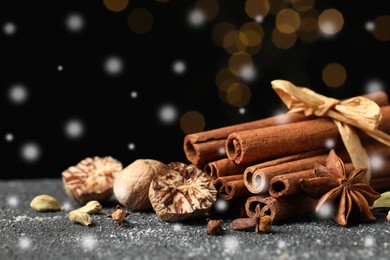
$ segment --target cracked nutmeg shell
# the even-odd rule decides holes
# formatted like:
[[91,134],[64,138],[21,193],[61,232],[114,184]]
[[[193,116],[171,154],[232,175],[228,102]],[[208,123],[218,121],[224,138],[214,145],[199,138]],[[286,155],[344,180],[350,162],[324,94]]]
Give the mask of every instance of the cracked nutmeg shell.
[[102,201],[109,199],[113,194],[113,185],[116,174],[122,170],[122,163],[110,156],[102,157],[94,156],[96,157],[89,157],[79,162],[76,166],[72,166],[62,172],[62,179],[65,191],[69,197],[77,201],[81,204],[84,204],[92,200]]
[[209,175],[193,165],[189,165],[179,162],[171,162],[154,177],[149,188],[149,198],[153,208],[159,218],[168,222],[172,222],[197,218],[205,214],[216,200],[217,192]]
[[162,168],[166,167],[167,165],[157,160],[149,159],[138,159],[134,161],[120,172],[118,174],[115,179],[113,188],[114,194],[117,199],[119,203],[134,211],[152,210],[152,206],[149,199],[149,188],[153,178]]

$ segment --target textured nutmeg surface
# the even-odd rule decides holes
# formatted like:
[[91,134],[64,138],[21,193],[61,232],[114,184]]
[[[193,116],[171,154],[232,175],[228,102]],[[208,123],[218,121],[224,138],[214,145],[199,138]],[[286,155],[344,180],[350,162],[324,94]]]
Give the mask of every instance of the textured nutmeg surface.
[[163,169],[154,177],[150,186],[149,197],[154,210],[159,218],[165,221],[173,222],[188,219],[193,219],[205,214],[216,200],[217,192],[208,174],[193,165],[189,165],[179,162],[172,162],[167,165],[167,168]]
[[62,179],[65,190],[68,196],[82,204],[84,204],[92,200],[103,201],[109,199],[113,194],[113,186],[115,175],[122,170],[122,163],[110,156],[102,157],[95,156],[86,158],[78,163],[77,165],[69,167],[69,168],[62,172]]
[[157,160],[149,159],[137,159],[121,171],[117,175],[114,182],[113,189],[114,194],[116,198],[120,204],[129,208],[134,211],[152,210],[152,206],[149,199],[149,187],[152,180],[155,175],[163,168],[167,167],[165,164]]

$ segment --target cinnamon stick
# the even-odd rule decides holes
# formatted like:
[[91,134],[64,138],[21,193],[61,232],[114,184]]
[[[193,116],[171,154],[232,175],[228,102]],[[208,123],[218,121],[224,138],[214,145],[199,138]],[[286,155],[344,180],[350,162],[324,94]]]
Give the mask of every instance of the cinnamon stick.
[[261,195],[257,196],[252,196],[247,199],[245,206],[246,212],[249,218],[260,217],[267,215],[271,217],[273,223],[276,223],[291,219],[309,212],[314,211],[317,202],[318,201],[307,196],[302,194],[302,195],[293,196],[286,198],[275,198]]
[[[238,164],[247,164],[252,162],[265,160],[288,155],[317,149],[324,148],[327,140],[334,140],[337,149],[343,146],[338,129],[331,119],[325,118],[318,118],[312,120],[262,128],[235,132],[229,135],[226,141],[225,147],[228,158],[234,161]],[[381,107],[382,117],[381,123],[378,129],[385,132],[390,132],[390,106]],[[361,131],[357,131],[359,137],[367,139],[370,138]]]
[[[313,169],[308,170],[302,171],[285,174],[279,175],[274,177],[270,180],[269,191],[270,196],[276,198],[288,197],[294,195],[304,192],[303,191],[300,181],[301,179],[312,178],[316,177]],[[355,168],[352,163],[346,163],[345,166],[347,172],[351,171]]]
[[227,158],[223,158],[215,161],[212,161],[206,164],[204,168],[204,172],[206,172],[213,179],[215,179],[224,176],[234,175],[239,174],[243,174],[244,170],[251,164],[243,164],[239,165],[237,164],[233,161]]
[[[246,169],[243,177],[244,183],[247,188],[251,193],[256,194],[263,194],[268,192],[270,180],[274,177],[279,175],[313,169],[315,163],[325,164],[326,160],[328,156],[326,153],[321,155],[313,156],[272,166],[264,167],[257,165],[251,166]],[[338,156],[344,161],[350,160],[346,150],[338,152]]]
[[291,123],[311,119],[300,113],[288,113],[258,120],[245,123],[228,126],[210,130],[186,135],[183,143],[183,147],[186,158],[193,164],[202,169],[208,162],[218,160],[226,157],[225,148],[225,144],[227,136],[230,134],[237,131],[248,130]]
[[250,195],[252,195],[251,194],[246,187],[244,183],[243,179],[239,179],[241,180],[236,180],[227,182],[225,185],[225,189],[220,192],[219,195],[226,200],[230,200],[232,199],[246,197]]
[[224,176],[220,177],[214,180],[214,186],[219,193],[224,192],[225,192],[225,187],[228,182],[238,180],[243,180],[243,174],[236,174],[238,175]]

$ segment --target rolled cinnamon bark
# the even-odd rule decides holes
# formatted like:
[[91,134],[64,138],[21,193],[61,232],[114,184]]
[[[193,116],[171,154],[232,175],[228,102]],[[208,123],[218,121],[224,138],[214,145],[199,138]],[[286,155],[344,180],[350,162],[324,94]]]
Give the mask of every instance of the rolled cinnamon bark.
[[228,200],[246,197],[250,196],[251,194],[246,187],[244,183],[243,179],[239,179],[241,180],[228,181],[225,185],[225,189],[220,191],[219,195],[226,200]]
[[250,164],[247,165],[245,164],[238,165],[233,161],[227,158],[223,158],[215,161],[212,161],[206,164],[204,168],[204,172],[208,173],[211,178],[214,179],[225,176],[235,175],[238,174],[242,174],[245,170]]
[[252,196],[247,199],[245,206],[246,212],[249,218],[260,217],[265,215],[269,215],[274,223],[285,221],[296,217],[305,214],[314,210],[318,201],[307,196],[302,194],[302,195],[293,196],[286,198],[273,198],[273,197],[258,195],[260,196]]
[[[273,177],[290,173],[313,169],[315,164],[316,163],[325,164],[328,154],[323,154],[321,155],[313,156],[272,166],[262,168],[257,165],[249,167],[245,170],[243,178],[245,185],[249,191],[253,194],[263,194],[268,193],[270,181]],[[343,161],[350,160],[346,150],[344,150],[336,153]]]
[[[332,139],[335,144],[335,148],[344,147],[337,127],[331,119],[325,118],[319,118],[312,120],[262,128],[235,132],[229,135],[226,141],[226,151],[228,158],[234,161],[238,164],[247,164],[252,162],[265,160],[288,155],[302,152],[324,148],[327,141]],[[381,107],[382,117],[381,123],[378,129],[385,132],[390,132],[390,106]],[[370,138],[361,131],[357,131],[358,135],[364,139]]]
[[243,180],[243,174],[236,174],[238,175],[223,176],[218,178],[214,180],[214,186],[218,192],[218,193],[225,192],[225,187],[228,182],[238,180]]
[[202,169],[209,162],[224,158],[226,157],[225,146],[226,138],[232,133],[237,131],[248,130],[273,126],[308,120],[314,117],[307,117],[300,113],[288,113],[245,123],[228,126],[206,131],[186,135],[183,143],[183,147],[186,158],[193,164]]
[[[274,177],[270,180],[269,191],[270,196],[275,198],[279,198],[292,196],[303,192],[303,190],[300,181],[302,179],[312,178],[316,177],[313,168],[308,170],[279,175]],[[351,171],[355,168],[352,163],[345,163],[345,167],[347,172]]]

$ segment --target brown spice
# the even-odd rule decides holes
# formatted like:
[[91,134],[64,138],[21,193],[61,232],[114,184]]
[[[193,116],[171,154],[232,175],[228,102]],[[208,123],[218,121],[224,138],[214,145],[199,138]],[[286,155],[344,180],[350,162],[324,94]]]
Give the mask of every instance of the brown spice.
[[322,196],[319,201],[316,207],[316,212],[320,211],[321,207],[327,204],[332,204],[335,206],[336,210],[333,216],[334,220],[341,226],[347,226],[350,215],[354,215],[359,217],[363,220],[369,222],[375,221],[376,219],[372,214],[368,206],[381,196],[372,187],[362,182],[366,173],[367,169],[359,168],[349,172],[347,172],[343,161],[338,157],[333,149],[330,152],[326,162],[326,167],[320,164],[315,165],[315,173],[316,177],[308,179],[301,180],[303,190],[313,197],[317,197]]
[[271,217],[267,215],[265,215],[259,218],[258,228],[257,226],[256,231],[257,232],[262,232],[267,234],[271,232],[272,228],[272,222],[273,222]]
[[233,230],[240,231],[255,230],[255,228],[258,223],[258,217],[253,217],[249,218],[245,217],[247,218],[237,218],[233,220],[231,224],[231,227]]
[[223,220],[215,220],[208,218],[206,219],[207,223],[207,228],[206,233],[209,235],[221,235],[223,232],[222,226]]
[[131,215],[131,212],[127,212],[123,211],[119,205],[118,206],[117,204],[116,209],[112,214],[107,215],[107,218],[111,218],[115,221],[117,222],[118,227],[122,227],[123,226],[123,222],[125,218]]

